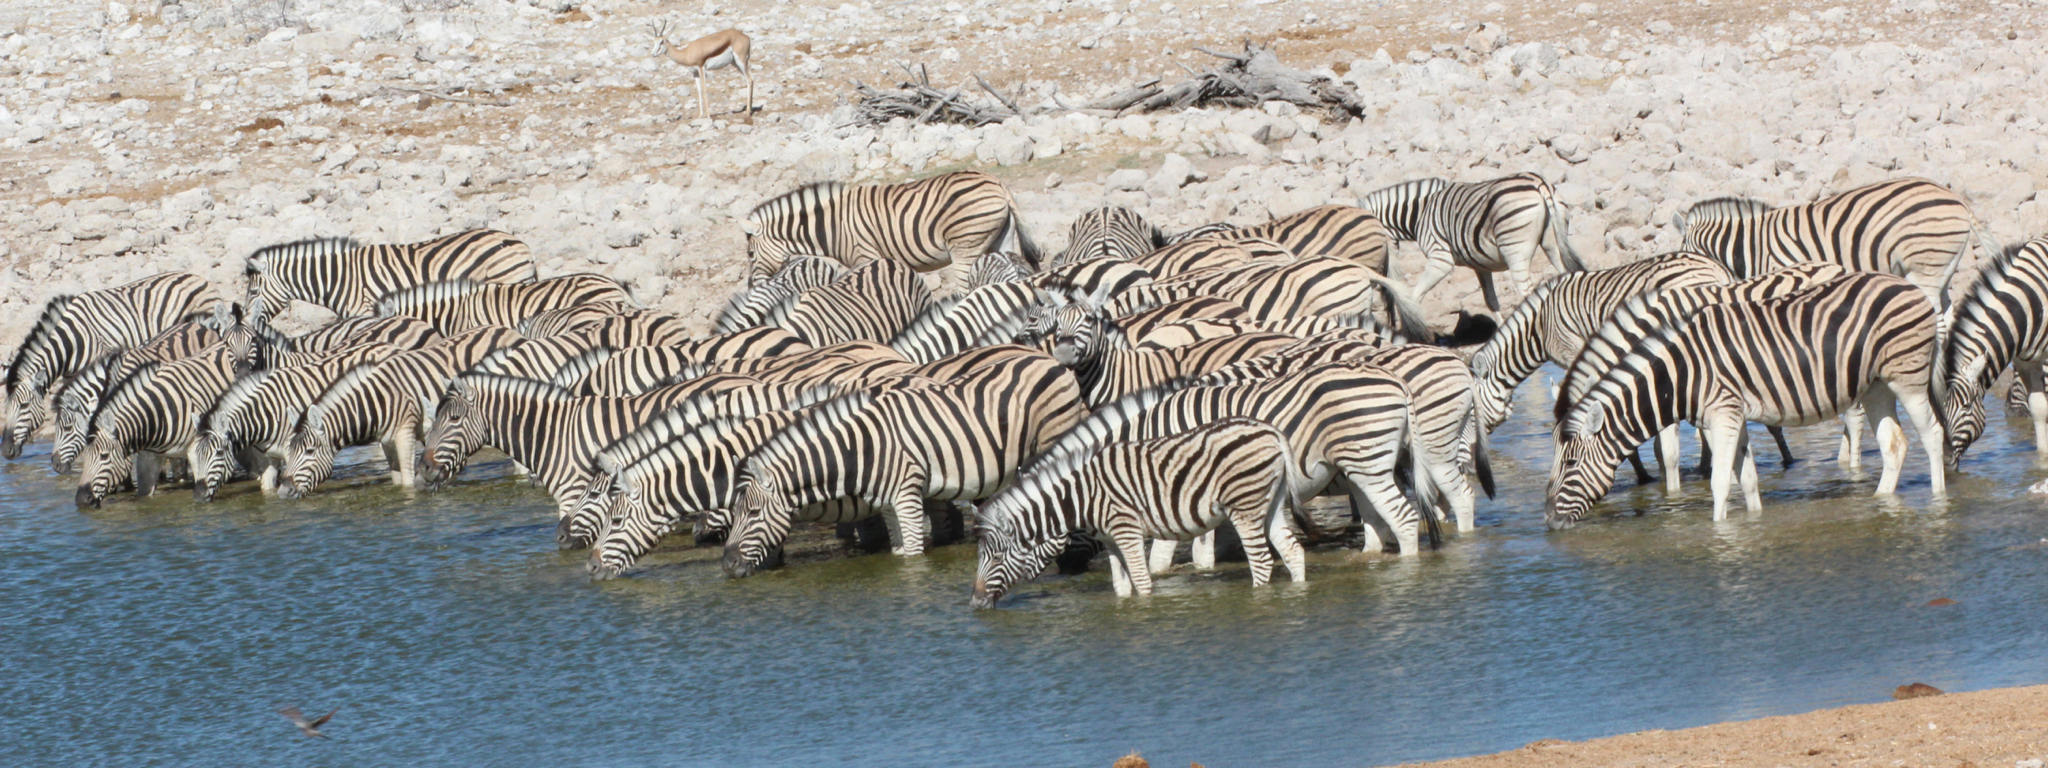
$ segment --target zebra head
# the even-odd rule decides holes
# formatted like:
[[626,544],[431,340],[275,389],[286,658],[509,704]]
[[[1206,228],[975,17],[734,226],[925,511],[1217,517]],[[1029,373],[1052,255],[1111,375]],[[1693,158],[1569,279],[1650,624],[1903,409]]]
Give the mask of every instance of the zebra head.
[[794,510],[793,501],[780,490],[780,484],[771,477],[757,475],[750,467],[744,470],[736,492],[731,526],[722,558],[723,570],[729,578],[743,578],[751,575],[769,560],[789,529]]
[[593,475],[576,502],[558,522],[556,533],[558,547],[565,550],[592,546],[604,536],[611,518],[615,500],[623,494],[615,492],[615,479],[610,473],[598,472]]
[[10,385],[6,392],[4,411],[4,432],[0,432],[0,456],[10,460],[19,458],[23,446],[28,443],[47,417],[47,404],[39,388]]
[[74,377],[58,390],[54,398],[55,404],[54,431],[51,461],[53,471],[59,474],[69,474],[73,469],[75,461],[85,447],[91,419],[107,386],[115,356],[111,356],[86,372]]
[[337,441],[328,433],[323,420],[309,415],[293,433],[286,445],[284,456],[284,466],[276,488],[278,495],[287,499],[301,498],[330,477],[338,450]]
[[[1951,471],[1957,468],[1963,453],[1985,432],[1987,413],[1982,400],[1986,385],[1976,376],[1949,376],[1947,398],[1935,409],[1946,436],[1945,466]],[[2015,388],[2024,389],[2016,383]]]
[[701,546],[717,545],[725,543],[731,530],[733,521],[733,513],[730,508],[722,507],[704,511],[693,524],[693,540],[696,545]]
[[480,448],[483,439],[472,391],[465,381],[459,378],[450,385],[436,408],[424,440],[425,449],[418,458],[418,476],[423,483],[431,487],[447,482],[463,469],[469,456]]
[[1508,418],[1512,409],[1511,392],[1502,383],[1490,376],[1475,376],[1473,381],[1474,409],[1484,430],[1490,431],[1496,428]]
[[1558,426],[1557,445],[1546,495],[1546,522],[1553,528],[1568,527],[1584,518],[1594,502],[1604,496],[1614,483],[1616,469],[1623,456],[1606,433],[1610,414],[1596,402],[1579,409]]
[[127,452],[121,440],[110,432],[100,431],[91,436],[83,453],[84,463],[76,493],[76,503],[79,508],[99,508],[106,497],[112,494],[123,478],[131,474],[134,464],[132,455]]
[[618,577],[673,529],[679,518],[668,509],[659,509],[648,503],[638,483],[633,481],[629,472],[627,477],[615,479],[615,487],[607,510],[603,512],[604,526],[594,537],[590,556],[589,569],[593,580],[607,580]]
[[204,503],[212,501],[217,491],[235,473],[236,465],[232,450],[234,441],[221,429],[210,427],[201,429],[188,450],[188,461],[193,477],[193,496],[195,501]]
[[1106,348],[1110,322],[1108,314],[1096,297],[1073,290],[1051,290],[1047,294],[1051,301],[1026,318],[1026,331],[1022,336],[1051,355],[1060,364],[1071,368],[1089,366],[1095,362]]
[[1064,550],[1067,540],[1065,536],[1050,536],[1031,542],[1018,531],[1008,515],[995,510],[1004,505],[1000,497],[984,505],[977,513],[977,569],[970,603],[974,609],[992,609],[1007,592],[1012,584],[1024,583],[1034,578]]

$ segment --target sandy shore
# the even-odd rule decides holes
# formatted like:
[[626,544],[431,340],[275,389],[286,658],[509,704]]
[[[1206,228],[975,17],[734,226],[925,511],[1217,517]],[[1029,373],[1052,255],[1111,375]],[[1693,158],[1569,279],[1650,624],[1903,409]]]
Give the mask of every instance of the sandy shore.
[[2048,754],[2048,686],[1997,689],[1822,710],[1802,714],[1724,723],[1675,731],[1648,731],[1580,742],[1541,740],[1515,750],[1489,755],[1418,764],[1446,768],[1520,768],[1542,766],[1909,766],[2040,768]]

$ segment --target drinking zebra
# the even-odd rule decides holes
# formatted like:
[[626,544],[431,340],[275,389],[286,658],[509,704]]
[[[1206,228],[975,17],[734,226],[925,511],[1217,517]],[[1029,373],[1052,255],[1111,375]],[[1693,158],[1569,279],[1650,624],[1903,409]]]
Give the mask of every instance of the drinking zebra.
[[[224,343],[224,335],[218,328],[224,317],[240,318],[238,305],[215,304],[216,308],[237,306],[230,315],[217,311],[213,317],[181,323],[166,330],[141,345],[105,355],[84,370],[67,378],[53,391],[51,400],[54,410],[51,462],[53,471],[59,474],[69,474],[77,457],[84,448],[91,418],[107,389],[126,377],[147,361],[167,363],[192,357],[212,346]],[[237,333],[238,327],[228,326],[230,354],[236,356],[238,372],[246,364],[256,345],[245,343],[256,337]]]
[[1666,326],[1644,337],[1559,417],[1556,454],[1547,495],[1546,518],[1553,527],[1577,522],[1611,486],[1621,456],[1681,419],[1696,424],[1713,451],[1712,488],[1715,520],[1726,519],[1728,491],[1739,469],[1746,508],[1753,513],[1761,509],[1753,462],[1749,458],[1746,421],[1794,427],[1830,419],[1857,401],[1879,417],[1878,435],[1885,462],[1877,494],[1893,494],[1904,462],[1907,438],[1897,420],[1895,405],[1903,403],[1930,458],[1932,491],[1944,493],[1943,438],[1933,403],[1940,402],[1939,379],[1929,380],[1937,359],[1936,310],[1916,285],[1889,275],[1858,273],[1781,298],[1706,306],[1682,323]]
[[1532,289],[1530,268],[1540,249],[1560,272],[1575,272],[1587,269],[1567,238],[1568,220],[1550,185],[1535,173],[1521,173],[1482,182],[1456,183],[1438,179],[1415,180],[1376,191],[1361,198],[1359,206],[1372,212],[1396,240],[1417,240],[1427,260],[1413,287],[1414,295],[1424,295],[1459,265],[1474,270],[1488,308],[1497,313],[1501,309],[1491,273],[1507,271],[1517,291],[1525,295]]
[[478,283],[524,283],[538,278],[529,247],[506,233],[490,230],[472,230],[419,243],[363,246],[347,238],[309,239],[262,248],[248,257],[246,271],[249,284],[247,301],[252,317],[261,323],[286,310],[292,301],[305,301],[328,309],[343,317],[371,315],[380,297],[428,283],[462,280]]
[[2016,371],[2014,399],[2024,398],[2025,411],[2032,421],[2037,451],[2048,451],[2048,393],[2044,393],[2043,360],[2048,360],[2048,238],[2038,238],[2010,248],[1982,267],[1978,276],[1953,309],[1954,324],[1943,351],[1941,371],[1946,387],[1947,399],[1943,407],[1943,423],[1948,435],[1946,465],[1952,469],[1985,428],[1986,416],[1982,396],[2008,364]]
[[753,209],[743,221],[751,267],[749,285],[759,283],[780,270],[784,262],[797,255],[825,256],[852,267],[873,259],[893,260],[922,273],[957,264],[964,274],[979,256],[997,250],[1016,251],[1031,269],[1038,269],[1039,254],[1023,232],[1009,191],[993,176],[968,170],[895,185],[852,185],[830,182],[809,185],[767,201]]
[[1305,580],[1305,556],[1287,513],[1297,464],[1284,435],[1268,424],[1250,418],[1229,418],[1163,437],[1106,445],[1036,466],[1032,472],[982,504],[977,515],[978,562],[971,603],[977,608],[991,608],[1016,584],[1037,576],[1067,545],[1070,533],[1088,531],[1112,544],[1113,585],[1118,596],[1151,594],[1153,581],[1144,551],[1145,539],[1186,539],[1207,533],[1228,520],[1244,540],[1254,588],[1269,581],[1274,563],[1268,541],[1281,549],[1281,559],[1296,582]]
[[331,353],[319,361],[291,368],[266,369],[238,378],[198,420],[195,437],[186,453],[193,476],[193,494],[196,501],[209,503],[240,466],[258,476],[261,489],[267,493],[275,492],[284,449],[303,412],[334,380],[356,365],[380,362],[402,351],[392,345],[374,342]]
[[749,576],[781,543],[802,508],[834,499],[857,499],[880,511],[889,527],[895,554],[920,555],[928,542],[923,500],[971,500],[989,496],[1011,480],[1019,464],[1087,415],[1072,376],[1048,358],[1038,356],[1008,360],[961,379],[929,387],[849,394],[814,409],[761,446],[744,464],[737,484],[745,488],[734,507],[723,563],[728,576]]
[[10,460],[18,458],[23,447],[41,427],[48,414],[47,396],[52,385],[62,378],[72,376],[105,355],[142,344],[179,323],[204,319],[219,301],[204,279],[188,273],[175,272],[155,275],[112,288],[51,298],[7,365],[4,377],[4,408],[0,408],[0,455]]
[[212,405],[232,381],[234,355],[222,344],[191,358],[170,363],[146,363],[109,390],[90,421],[76,497],[78,507],[98,507],[126,475],[133,479],[138,495],[147,496],[153,493],[162,457],[182,456],[196,435],[197,417]]

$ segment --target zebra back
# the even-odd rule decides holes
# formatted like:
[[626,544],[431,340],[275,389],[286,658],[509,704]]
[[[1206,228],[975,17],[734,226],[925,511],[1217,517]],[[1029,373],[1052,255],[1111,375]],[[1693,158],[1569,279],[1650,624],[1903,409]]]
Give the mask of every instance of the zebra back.
[[847,268],[836,260],[815,256],[800,255],[789,258],[772,277],[737,292],[731,297],[716,319],[713,330],[718,333],[731,333],[749,328],[781,325],[797,297],[805,291],[828,284],[846,274]]
[[[1245,242],[1218,236],[1197,239],[1165,246],[1143,256],[1130,260],[1132,264],[1147,269],[1155,275],[1155,284],[1201,273],[1205,270],[1234,268],[1254,263],[1256,258]],[[1265,251],[1269,255],[1276,251],[1291,262],[1293,254],[1277,244],[1262,240],[1258,244],[1269,246]]]
[[878,259],[865,264],[832,283],[806,292],[798,298],[782,326],[817,348],[861,339],[883,344],[892,339],[932,305],[932,296],[924,281],[910,268],[896,261]]
[[791,255],[802,254],[821,255],[851,264],[867,259],[892,260],[922,272],[949,264],[957,243],[972,242],[966,249],[976,256],[998,249],[1005,239],[1017,239],[1026,262],[1035,266],[1037,256],[1018,230],[1011,195],[995,177],[967,170],[896,185],[852,186],[828,182],[807,186],[760,204],[741,223],[748,236],[753,282],[774,274]]
[[912,362],[925,363],[971,348],[982,336],[1008,319],[1025,313],[1042,298],[1040,290],[1028,283],[1008,282],[978,287],[937,301],[887,343]]
[[1033,276],[1032,280],[1040,287],[1049,292],[1060,292],[1089,297],[1093,303],[1102,304],[1129,289],[1151,283],[1155,276],[1150,270],[1125,261],[1092,260],[1043,271]]
[[1166,235],[1136,212],[1124,207],[1108,205],[1084,211],[1070,226],[1067,247],[1047,262],[1047,268],[1058,268],[1073,264],[1101,259],[1127,261],[1141,257],[1168,244]]
[[1386,276],[1393,235],[1372,211],[1357,207],[1334,205],[1324,205],[1276,218],[1266,223],[1241,227],[1222,235],[1236,239],[1261,239],[1279,244],[1299,258],[1324,257],[1344,259]]
[[521,334],[529,338],[544,338],[578,332],[611,317],[635,311],[629,305],[618,302],[599,302],[545,310],[520,321],[516,328]]
[[1742,198],[1722,198],[1705,201],[1674,217],[1674,226],[1681,232],[1686,246],[1716,257],[1738,277],[1754,277],[1779,266],[1808,261],[1831,262],[1851,270],[1917,276],[1915,280],[1931,291],[1944,290],[1957,262],[1976,236],[1989,254],[1997,253],[1967,201],[1947,188],[1923,178],[1899,178],[1848,190],[1807,204],[1773,208],[1761,202]]

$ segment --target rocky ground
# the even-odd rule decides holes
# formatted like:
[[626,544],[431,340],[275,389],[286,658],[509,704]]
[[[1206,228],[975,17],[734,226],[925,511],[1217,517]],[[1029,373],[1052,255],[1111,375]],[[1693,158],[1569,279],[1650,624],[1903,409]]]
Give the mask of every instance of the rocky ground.
[[[886,181],[974,166],[1011,182],[1035,238],[1056,248],[1077,211],[1107,202],[1132,206],[1171,230],[1214,220],[1252,222],[1423,175],[1473,180],[1529,169],[1545,175],[1572,211],[1571,240],[1597,264],[1615,264],[1676,245],[1664,223],[1695,199],[1735,193],[1787,204],[1891,175],[1926,175],[1962,190],[2003,242],[2048,231],[2048,140],[2039,30],[2048,2],[1636,3],[1516,2],[981,2],[824,4],[763,0],[661,4],[620,0],[231,0],[160,5],[19,0],[0,7],[0,336],[11,344],[47,297],[170,269],[196,270],[238,295],[242,257],[262,245],[320,234],[394,243],[482,225],[513,231],[532,243],[546,274],[593,270],[627,280],[646,304],[706,319],[744,274],[739,217],[762,199],[815,179]],[[1364,118],[1336,124],[1281,108],[1107,117],[1066,111],[980,128],[852,125],[852,81],[892,86],[904,63],[923,64],[948,88],[982,74],[1030,108],[1080,104],[1148,75],[1174,81],[1245,38],[1273,42],[1288,63],[1353,82],[1371,107]],[[680,38],[735,25],[755,36],[759,114],[751,125],[738,120],[739,78],[714,71],[708,99],[722,117],[694,121],[696,95],[679,67],[650,57],[649,21],[674,21]],[[1477,304],[1471,279],[1462,274],[1427,297],[1435,317]]]

